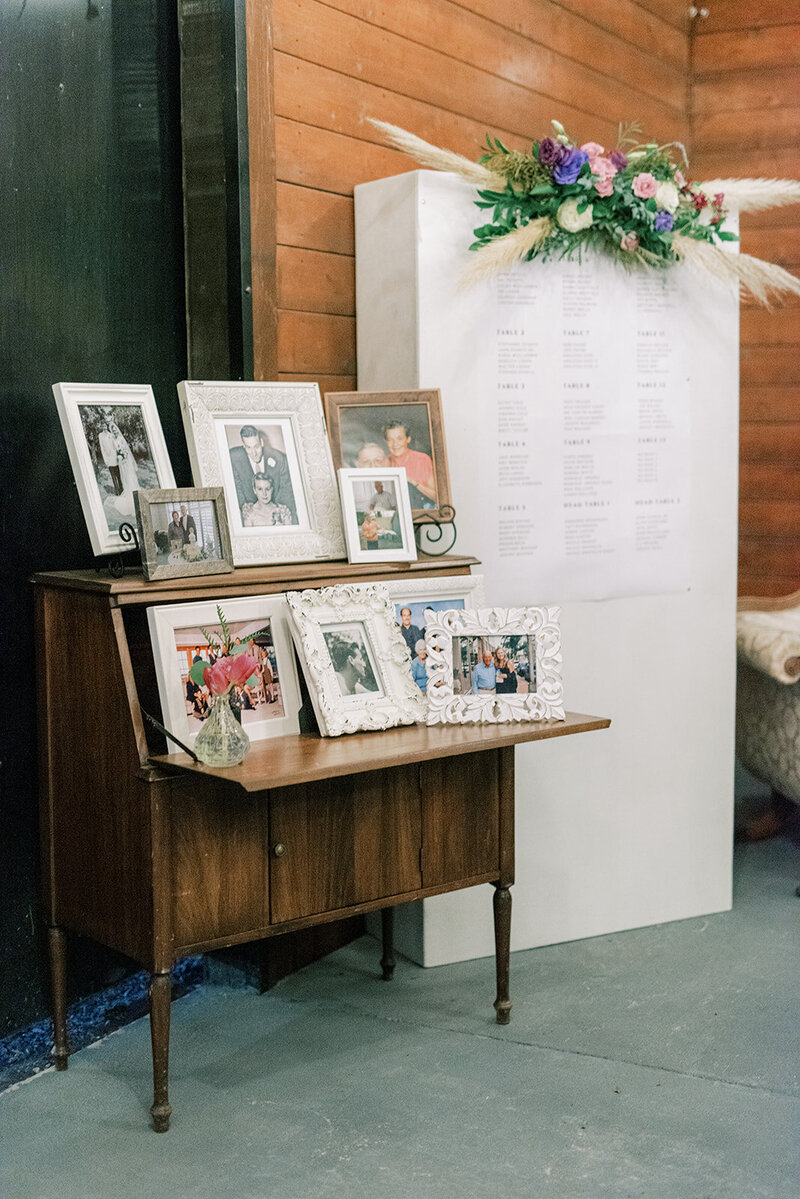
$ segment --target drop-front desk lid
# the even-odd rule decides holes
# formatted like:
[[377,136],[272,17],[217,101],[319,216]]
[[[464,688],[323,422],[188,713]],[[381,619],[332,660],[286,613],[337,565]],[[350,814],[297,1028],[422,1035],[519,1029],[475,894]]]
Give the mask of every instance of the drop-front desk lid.
[[269,738],[253,742],[248,756],[237,767],[214,767],[193,761],[185,752],[152,756],[150,761],[157,766],[200,774],[234,783],[251,792],[442,758],[513,746],[517,744],[609,728],[611,719],[567,712],[565,719],[517,723],[461,725],[415,725],[327,738],[306,734]]

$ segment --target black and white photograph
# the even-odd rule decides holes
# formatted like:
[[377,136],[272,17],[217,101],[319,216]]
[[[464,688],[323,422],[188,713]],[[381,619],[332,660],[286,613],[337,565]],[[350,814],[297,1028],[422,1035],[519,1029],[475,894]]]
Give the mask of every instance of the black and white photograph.
[[448,476],[439,391],[418,392],[356,393],[329,393],[324,397],[335,466],[359,469],[374,469],[382,467],[402,467],[406,470],[411,508],[415,514],[436,512],[450,502]]
[[80,418],[93,464],[95,477],[109,528],[117,530],[123,521],[130,521],[134,516],[133,493],[142,488],[154,488],[158,486],[158,475],[140,407],[136,405],[123,405],[109,406],[81,403],[79,407]]
[[324,627],[321,632],[331,659],[338,688],[342,697],[369,694],[380,697],[384,692],[379,680],[379,671],[364,628],[363,624],[355,622]]
[[222,488],[188,489],[142,490],[135,494],[135,504],[144,573],[149,580],[195,575],[229,572],[234,569]]
[[139,490],[174,487],[174,480],[152,391],[146,386],[59,383],[52,386],[94,553],[112,553],[124,546],[119,527],[125,523],[136,525],[134,497]]
[[283,421],[233,422],[225,420],[223,424],[237,507],[243,530],[257,528],[263,532],[273,527],[297,527],[306,521],[300,476],[295,464],[296,452],[290,430]]
[[179,381],[178,391],[194,483],[203,487],[223,487],[235,566],[342,558],[345,552],[341,510],[318,386],[309,382],[205,381]]
[[482,636],[461,636],[453,638],[453,694],[458,695],[526,695],[536,690],[536,657],[535,638],[530,635]]
[[387,468],[366,471],[342,469],[338,472],[348,554],[350,562],[385,561],[409,561],[417,557],[412,515],[405,472],[401,468]]

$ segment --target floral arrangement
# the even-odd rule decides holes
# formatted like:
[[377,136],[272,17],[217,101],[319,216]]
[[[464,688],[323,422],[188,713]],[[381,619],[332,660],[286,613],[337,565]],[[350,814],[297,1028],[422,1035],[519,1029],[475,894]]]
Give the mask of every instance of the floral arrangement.
[[501,190],[480,189],[477,207],[492,210],[492,222],[475,230],[474,251],[523,227],[530,229],[531,243],[524,258],[579,256],[584,249],[597,249],[617,257],[625,266],[639,264],[662,266],[677,260],[673,243],[675,236],[687,236],[714,244],[716,240],[738,240],[737,235],[720,228],[727,215],[722,192],[709,198],[702,188],[689,182],[672,160],[668,147],[636,142],[633,126],[621,131],[616,147],[609,152],[595,141],[576,146],[559,122],[553,121],[554,135],[533,143],[531,154],[508,150],[498,139],[489,139],[479,162],[504,182]]
[[[491,213],[491,221],[475,229],[474,258],[464,273],[463,283],[475,283],[519,261],[578,256],[588,249],[612,256],[625,267],[663,268],[680,261],[717,278],[747,288],[760,302],[767,303],[773,294],[788,291],[800,294],[800,281],[784,269],[751,256],[727,252],[722,243],[738,240],[738,236],[722,227],[729,211],[746,212],[800,202],[800,182],[792,180],[717,180],[701,184],[689,181],[685,151],[678,142],[663,146],[637,141],[638,125],[621,128],[617,145],[609,150],[594,141],[577,145],[559,122],[553,120],[553,135],[534,142],[529,153],[507,149],[498,139],[489,137],[478,163],[434,146],[395,126],[373,120],[389,144],[415,158],[421,165],[454,172],[477,187],[476,206]],[[682,166],[673,161],[672,150],[681,151]]]
[[247,684],[254,685],[257,681],[254,674],[258,666],[258,660],[247,652],[247,645],[235,645],[229,627],[221,607],[217,605],[217,611],[221,633],[221,638],[209,632],[206,628],[200,628],[216,661],[209,665],[202,661],[193,663],[188,675],[196,685],[207,687],[212,695],[225,695],[235,687],[241,687]]

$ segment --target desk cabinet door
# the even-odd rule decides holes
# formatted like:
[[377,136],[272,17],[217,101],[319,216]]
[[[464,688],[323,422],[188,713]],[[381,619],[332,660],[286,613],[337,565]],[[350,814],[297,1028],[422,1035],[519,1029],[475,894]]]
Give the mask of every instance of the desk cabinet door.
[[436,887],[489,874],[500,874],[499,823],[499,758],[497,752],[491,751],[423,763],[420,767],[420,783],[422,795],[423,844],[422,863],[424,887]]
[[343,909],[378,899],[417,890],[421,885],[420,858],[421,827],[418,768],[411,765],[270,791],[270,911],[272,924]]

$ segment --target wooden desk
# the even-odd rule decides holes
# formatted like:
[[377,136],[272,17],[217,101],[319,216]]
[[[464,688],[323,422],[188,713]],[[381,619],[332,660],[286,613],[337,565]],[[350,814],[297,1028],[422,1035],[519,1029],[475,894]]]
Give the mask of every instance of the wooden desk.
[[[65,930],[81,933],[128,955],[149,968],[154,1081],[153,1124],[158,1132],[169,1128],[168,1071],[171,966],[180,956],[251,941],[373,910],[383,910],[383,977],[392,976],[392,910],[396,904],[482,883],[494,885],[498,1023],[508,1023],[511,1005],[508,988],[511,903],[514,855],[514,744],[606,728],[608,719],[568,714],[566,720],[522,725],[412,727],[326,739],[308,735],[257,741],[241,766],[222,769],[195,764],[185,754],[164,754],[147,742],[138,705],[139,694],[152,695],[153,667],[143,605],[176,598],[171,585],[51,575],[36,577],[40,688],[43,858],[53,990],[56,1068],[66,1069]],[[293,584],[271,567],[258,577],[199,580],[223,600],[246,586],[277,591]],[[429,564],[427,572],[467,573],[469,559]],[[341,566],[337,577],[360,578],[359,568]],[[180,598],[197,598],[187,585]]]

